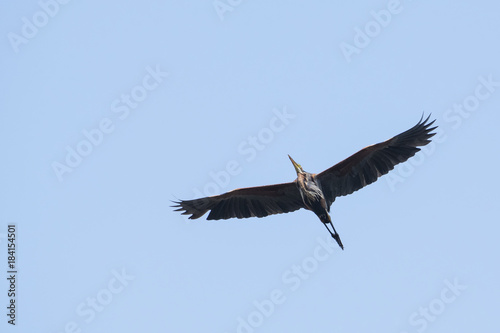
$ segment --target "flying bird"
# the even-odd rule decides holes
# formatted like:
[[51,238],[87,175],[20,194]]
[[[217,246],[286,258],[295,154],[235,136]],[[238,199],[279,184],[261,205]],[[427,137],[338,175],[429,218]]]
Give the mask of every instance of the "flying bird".
[[383,142],[366,147],[349,157],[326,170],[316,174],[312,174],[306,171],[288,155],[297,173],[297,178],[292,182],[264,186],[235,189],[224,194],[191,200],[173,201],[176,212],[181,210],[183,215],[191,215],[188,219],[198,219],[210,210],[207,220],[215,220],[235,218],[263,217],[274,214],[288,213],[304,208],[315,213],[341,248],[344,249],[341,239],[334,227],[329,213],[331,205],[337,197],[348,195],[374,182],[381,176],[386,174],[398,164],[406,161],[420,150],[419,146],[424,146],[431,142],[430,138],[436,134],[431,132],[438,127],[430,127],[435,121],[429,122],[430,114],[425,120],[421,119],[415,126]]

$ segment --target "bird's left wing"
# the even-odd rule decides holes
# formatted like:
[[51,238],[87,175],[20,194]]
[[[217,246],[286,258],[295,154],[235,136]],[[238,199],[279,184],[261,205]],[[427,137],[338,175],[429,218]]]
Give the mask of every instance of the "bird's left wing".
[[430,138],[436,134],[430,132],[438,126],[430,128],[434,121],[428,122],[430,115],[426,120],[421,119],[414,127],[388,140],[365,148],[330,168],[316,175],[316,179],[320,184],[326,200],[329,207],[336,197],[348,195],[374,182],[381,176],[386,174],[398,164],[404,162],[417,153],[420,149],[416,147],[426,145],[431,141]]
[[288,213],[304,207],[302,199],[295,182],[274,185],[236,189],[221,195],[213,196],[192,200],[184,200],[176,201],[174,207],[178,207],[175,211],[185,211],[181,214],[186,215],[191,214],[190,219],[196,219],[202,216],[208,211],[211,211],[206,220],[214,220],[234,218],[263,217],[273,214]]

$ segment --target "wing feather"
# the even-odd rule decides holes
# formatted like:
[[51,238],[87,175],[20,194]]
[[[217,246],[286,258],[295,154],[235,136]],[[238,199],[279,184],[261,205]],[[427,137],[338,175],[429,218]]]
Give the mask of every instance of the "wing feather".
[[421,150],[416,147],[426,145],[431,142],[430,138],[436,134],[430,132],[438,127],[430,127],[435,121],[429,122],[430,114],[424,121],[423,116],[416,125],[408,130],[390,139],[380,143],[366,147],[358,152],[328,169],[316,175],[316,179],[320,184],[326,199],[328,207],[332,204],[336,197],[348,195],[376,181],[379,177],[388,173],[394,166],[407,160]]
[[183,211],[182,215],[191,215],[189,219],[196,219],[202,216],[210,210],[207,220],[214,220],[234,218],[264,217],[268,215],[286,213],[294,211],[304,207],[301,197],[295,182],[286,183],[266,186],[245,188],[237,189],[220,195],[207,197],[193,200],[185,200],[175,201],[176,211]]

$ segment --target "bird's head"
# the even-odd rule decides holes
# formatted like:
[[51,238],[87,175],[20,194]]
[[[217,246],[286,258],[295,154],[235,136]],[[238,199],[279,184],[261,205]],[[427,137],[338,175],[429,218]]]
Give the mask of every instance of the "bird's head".
[[297,173],[297,175],[300,174],[305,173],[305,172],[302,168],[300,164],[296,163],[290,156],[289,154],[288,156],[290,159]]

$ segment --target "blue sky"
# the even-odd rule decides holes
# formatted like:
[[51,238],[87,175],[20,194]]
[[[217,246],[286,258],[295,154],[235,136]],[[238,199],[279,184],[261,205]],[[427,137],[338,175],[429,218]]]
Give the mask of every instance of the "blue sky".
[[[0,260],[3,277],[7,275],[7,227],[13,223],[17,229],[16,326],[18,332],[305,332],[496,332],[500,293],[498,201],[498,132],[500,100],[499,4],[491,0],[462,3],[447,1],[358,1],[354,4],[320,1],[244,1],[91,2],[44,0],[1,4],[2,58],[0,132],[4,161],[1,175]],[[216,221],[188,220],[173,210],[169,201],[225,192],[234,188],[292,181],[296,175],[287,153],[311,173],[321,171],[366,146],[389,138],[416,124],[423,113],[432,115],[440,129],[431,145],[375,183],[347,197],[337,198],[330,211],[346,250],[337,248],[314,214],[305,210],[259,219]],[[8,281],[1,279],[2,332],[15,331],[7,321]]]

